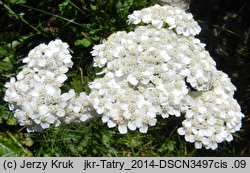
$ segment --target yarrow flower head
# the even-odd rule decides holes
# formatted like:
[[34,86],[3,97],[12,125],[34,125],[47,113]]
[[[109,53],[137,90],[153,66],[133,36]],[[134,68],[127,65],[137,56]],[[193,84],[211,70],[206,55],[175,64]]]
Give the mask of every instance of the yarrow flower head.
[[[232,134],[240,129],[241,125],[241,120],[244,116],[241,112],[240,107],[237,102],[233,97],[234,92],[236,89],[226,74],[216,69],[216,64],[209,54],[205,49],[205,44],[201,43],[199,39],[193,37],[200,32],[200,28],[198,24],[191,15],[176,7],[155,5],[155,6],[143,9],[140,11],[134,11],[129,17],[128,22],[139,26],[135,30],[128,33],[120,31],[111,35],[104,43],[93,47],[94,66],[104,69],[101,73],[103,77],[96,79],[90,83],[91,92],[90,97],[93,102],[93,107],[102,117],[102,121],[107,124],[110,128],[117,126],[120,133],[127,133],[128,130],[134,130],[138,129],[142,133],[146,133],[149,126],[155,126],[157,121],[158,116],[166,118],[173,115],[179,117],[184,115],[183,127],[178,128],[178,133],[185,136],[186,141],[194,143],[196,148],[200,148],[203,146],[208,149],[216,149],[218,143],[225,141],[231,141],[233,138]],[[143,26],[139,25],[147,24]]]
[[14,115],[20,125],[27,126],[27,131],[36,131],[47,128],[53,125],[58,126],[65,123],[75,123],[84,122],[97,114],[109,128],[117,127],[121,134],[136,130],[142,133],[146,133],[149,127],[156,125],[158,116],[166,119],[170,116],[183,117],[182,127],[177,128],[178,133],[183,136],[187,142],[194,143],[196,148],[216,149],[221,142],[233,140],[233,133],[240,130],[243,116],[239,105],[233,96],[236,89],[226,74],[216,69],[216,63],[205,49],[205,45],[198,39],[194,37],[201,30],[198,24],[191,15],[176,7],[156,5],[139,11],[134,11],[128,18],[128,22],[137,25],[134,31],[128,32],[120,31],[113,34],[102,43],[93,47],[92,55],[94,62],[93,66],[101,68],[100,77],[89,83],[91,91],[89,95],[83,92],[78,95],[72,89],[65,93],[60,90],[67,78],[66,73],[73,64],[67,43],[64,43],[60,40],[51,41],[48,45],[42,44],[33,49],[23,61],[26,65],[16,78],[12,78],[6,84],[7,90],[4,98],[9,104],[10,109],[15,111]]
[[[128,111],[118,106],[117,109],[122,114],[118,117],[123,120],[123,126],[127,126],[136,121],[141,121],[143,115],[151,114],[156,123],[156,114],[166,118],[170,115],[174,115],[178,117],[187,110],[186,97],[191,89],[185,84],[189,82],[192,87],[198,90],[206,90],[210,89],[213,75],[216,73],[215,63],[204,48],[204,46],[193,37],[183,37],[174,33],[172,30],[167,30],[163,28],[157,29],[151,27],[141,26],[134,31],[129,33],[123,32],[118,32],[110,36],[106,42],[100,45],[95,46],[92,52],[94,59],[94,66],[102,68],[105,74],[104,78],[95,80],[90,86],[92,90],[91,96],[95,100],[94,104],[99,102],[107,104],[107,100],[110,100],[110,108],[108,109],[101,103],[93,107],[103,110],[99,113],[105,117],[103,122],[115,121],[108,111],[115,110],[113,106],[125,104],[127,108],[132,106],[134,110]],[[129,114],[133,114],[133,119],[131,121],[125,117]],[[146,103],[141,111],[141,103]],[[139,125],[129,129],[135,130]],[[147,130],[140,130],[142,132],[147,132]],[[114,126],[118,123],[113,123]],[[116,93],[111,92],[116,91]]]
[[168,29],[175,30],[177,34],[180,34],[184,36],[195,35],[199,34],[201,30],[201,29],[197,22],[193,19],[193,15],[191,13],[187,13],[183,10],[177,7],[167,6],[161,6],[157,4],[154,6],[135,11],[130,15],[128,17],[128,23],[134,24],[137,25],[143,24],[150,25],[158,29],[163,28],[165,28],[164,27]]
[[[11,78],[4,86],[8,88],[5,95],[4,100],[8,102],[10,109],[15,111],[14,115],[20,125],[27,126],[27,131],[37,131],[48,128],[52,125],[58,126],[62,123],[68,122],[72,115],[81,117],[80,120],[84,121],[89,118],[89,114],[84,111],[86,105],[85,101],[88,102],[88,97],[81,97],[85,93],[81,93],[79,98],[75,98],[72,94],[73,90],[63,94],[60,88],[67,79],[66,73],[73,64],[67,43],[64,43],[58,39],[54,41],[51,41],[48,45],[44,44],[41,44],[29,52],[28,57],[24,58],[22,62],[26,63],[22,71],[19,72],[16,78]],[[73,111],[73,113],[68,110],[72,107],[75,109],[80,107],[80,111]]]

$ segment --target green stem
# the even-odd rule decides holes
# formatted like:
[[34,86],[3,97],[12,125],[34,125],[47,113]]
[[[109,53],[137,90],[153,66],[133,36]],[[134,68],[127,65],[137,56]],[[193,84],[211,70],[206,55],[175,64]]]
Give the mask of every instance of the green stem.
[[[81,13],[86,14],[85,12],[72,2],[69,0],[69,3],[74,7],[81,12]],[[89,9],[84,9],[87,10]]]
[[29,6],[21,4],[17,4],[23,7],[31,9],[37,11],[41,12],[45,14],[53,16],[58,18],[69,22],[79,26],[84,27],[82,24],[75,22],[71,19],[68,19],[63,17],[49,12],[39,9]]
[[7,135],[12,139],[14,143],[18,145],[24,152],[26,155],[30,155],[31,153],[20,144],[21,143],[17,141],[17,140],[10,132],[6,131]]
[[23,18],[23,16],[19,14],[16,14],[10,7],[5,4],[4,3],[4,8],[8,11],[18,19],[19,19],[30,27],[34,30],[39,34],[43,34],[44,36],[48,36],[44,34],[36,28]]

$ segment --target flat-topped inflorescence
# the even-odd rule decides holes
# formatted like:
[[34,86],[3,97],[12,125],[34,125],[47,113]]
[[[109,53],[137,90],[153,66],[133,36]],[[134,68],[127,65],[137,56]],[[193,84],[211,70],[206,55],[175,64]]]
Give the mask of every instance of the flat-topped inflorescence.
[[[90,117],[89,113],[85,113],[84,106],[85,102],[89,102],[87,97],[81,97],[81,93],[79,98],[75,99],[75,95],[71,94],[73,91],[63,94],[60,88],[67,79],[66,73],[73,64],[69,50],[69,47],[67,43],[63,43],[61,40],[57,39],[58,40],[52,41],[47,45],[45,44],[41,44],[29,52],[28,56],[22,60],[26,64],[16,77],[17,78],[12,77],[9,82],[6,83],[7,90],[4,99],[5,101],[9,102],[10,110],[14,110],[14,115],[20,125],[27,126],[27,131],[39,131],[48,128],[52,125],[58,126],[62,123],[72,122],[70,116],[79,116],[80,120],[84,121]],[[80,106],[82,111],[78,110]]]
[[128,22],[137,25],[134,31],[128,32],[120,31],[113,34],[102,43],[93,47],[92,55],[94,62],[93,66],[101,68],[100,77],[89,83],[91,91],[89,95],[83,92],[77,96],[73,89],[63,94],[60,88],[67,79],[66,73],[73,64],[67,44],[59,40],[51,41],[48,45],[42,44],[33,49],[23,61],[26,65],[16,78],[12,78],[6,83],[7,91],[4,99],[9,103],[10,109],[15,111],[14,115],[21,126],[27,126],[28,131],[36,131],[48,128],[52,125],[58,126],[64,123],[75,123],[84,122],[95,115],[101,116],[103,122],[107,124],[109,128],[117,127],[121,135],[137,129],[142,133],[146,133],[149,127],[156,125],[159,116],[166,119],[170,116],[183,117],[182,127],[177,128],[178,133],[184,136],[186,141],[194,143],[196,148],[216,149],[221,142],[234,140],[232,134],[241,129],[241,121],[244,116],[237,101],[233,97],[236,88],[226,74],[216,69],[216,63],[205,49],[205,45],[198,39],[193,37],[201,31],[198,23],[194,20],[192,15],[176,7],[155,5],[135,12],[129,16]]
[[169,5],[163,6],[161,6],[157,4],[155,5],[141,10],[137,10],[128,16],[128,22],[129,24],[140,25],[144,24],[145,25],[149,25],[158,29],[162,28],[166,28],[172,30],[173,30],[178,34],[180,34],[184,36],[188,36],[192,35],[194,36],[200,33],[201,29],[197,22],[193,19],[193,15],[191,13],[187,13],[183,10],[177,7],[167,6]]

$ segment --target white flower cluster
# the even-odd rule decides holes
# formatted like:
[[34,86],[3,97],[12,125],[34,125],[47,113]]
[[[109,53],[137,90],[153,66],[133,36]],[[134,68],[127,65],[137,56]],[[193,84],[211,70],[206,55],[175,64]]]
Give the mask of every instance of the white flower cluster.
[[183,127],[178,128],[178,133],[181,135],[185,135],[185,140],[189,142],[194,143],[196,148],[202,148],[203,145],[207,149],[216,149],[218,144],[224,141],[224,140],[229,141],[233,140],[232,132],[233,133],[240,130],[241,126],[241,120],[244,116],[241,112],[240,106],[234,98],[233,100],[233,95],[235,88],[230,81],[228,77],[225,73],[219,71],[216,78],[210,91],[202,92],[190,92],[188,102],[189,109],[187,110],[185,115],[185,119],[182,123]]
[[158,29],[165,27],[169,29],[174,29],[178,35],[179,34],[186,36],[192,35],[196,35],[200,33],[201,29],[197,22],[193,19],[193,15],[191,13],[187,13],[183,10],[177,7],[167,6],[169,5],[163,6],[161,6],[157,4],[151,7],[145,8],[139,11],[134,11],[133,14],[129,15],[128,18],[128,22],[136,25],[141,24],[149,24]]
[[[243,115],[237,102],[233,97],[235,87],[231,82],[227,75],[217,70],[214,61],[205,49],[205,45],[193,36],[200,32],[200,28],[197,23],[193,19],[191,14],[187,14],[180,9],[169,6],[163,6],[155,5],[129,15],[129,22],[135,24],[144,23],[149,25],[143,26],[139,26],[133,31],[128,33],[124,32],[118,32],[113,34],[102,44],[94,46],[92,53],[94,60],[94,66],[104,69],[101,73],[102,77],[93,81],[90,85],[91,90],[90,97],[93,102],[93,106],[97,113],[102,115],[102,121],[107,124],[110,128],[117,126],[120,133],[127,133],[128,129],[133,130],[139,129],[140,133],[146,133],[149,126],[155,126],[157,121],[157,115],[167,119],[169,115],[184,116],[183,127],[178,128],[178,133],[185,136],[186,141],[194,143],[196,148],[204,147],[213,149],[217,148],[217,144],[225,140],[229,141],[233,139],[232,134],[240,129]],[[167,24],[166,28],[163,26]]]
[[59,40],[51,41],[48,45],[42,44],[32,50],[23,62],[27,64],[17,76],[17,82],[14,77],[4,86],[8,88],[4,99],[9,103],[11,110],[15,110],[15,116],[20,125],[27,126],[28,131],[35,131],[47,128],[51,125],[57,126],[63,123],[69,123],[84,122],[96,114],[100,115],[109,128],[118,127],[119,132],[123,134],[137,129],[142,133],[146,133],[149,126],[155,126],[157,122],[157,117],[168,118],[169,116],[184,117],[183,125],[178,130],[179,135],[185,135],[185,140],[195,144],[196,148],[216,149],[218,144],[224,141],[231,141],[233,138],[232,134],[241,129],[241,120],[244,116],[237,101],[233,98],[235,87],[226,74],[216,69],[216,64],[205,49],[205,45],[193,36],[200,32],[200,27],[193,19],[192,14],[187,14],[182,10],[175,7],[155,5],[135,12],[129,16],[129,22],[134,24],[145,23],[147,26],[138,26],[135,30],[128,33],[124,32],[113,33],[104,43],[93,47],[94,67],[102,68],[101,76],[88,84],[91,90],[89,97],[83,92],[77,97],[74,90],[62,94],[60,88],[68,77],[64,74],[73,66],[67,44]]
[[27,126],[27,132],[37,131],[48,128],[53,124],[58,127],[62,123],[73,122],[78,116],[81,121],[84,121],[90,117],[89,112],[86,112],[87,109],[88,97],[82,92],[78,98],[75,98],[74,91],[71,90],[67,93],[62,94],[60,88],[67,79],[66,72],[72,67],[73,63],[71,60],[72,57],[68,49],[68,44],[64,43],[60,40],[51,41],[48,45],[41,44],[29,52],[28,57],[22,60],[26,64],[21,72],[17,75],[16,79],[11,77],[10,82],[6,83],[7,90],[4,99],[5,101],[9,102],[10,109],[15,111],[14,115],[20,125]]
[[[161,115],[164,119],[171,115],[180,116],[182,112],[187,109],[185,97],[187,96],[189,90],[185,83],[185,79],[189,80],[191,85],[195,88],[204,88],[211,83],[210,78],[215,67],[214,62],[198,41],[192,37],[182,37],[176,34],[171,30],[167,30],[163,28],[157,29],[150,27],[140,26],[135,31],[130,33],[122,32],[118,32],[110,36],[108,40],[103,44],[95,46],[92,54],[94,57],[94,65],[101,68],[105,66],[103,71],[105,75],[103,78],[97,79],[90,85],[91,91],[90,97],[94,100],[94,107],[99,114],[103,114],[103,121],[108,123],[109,128],[117,125],[121,133],[127,133],[127,127],[131,130],[139,128],[141,132],[147,133],[148,125],[155,125],[156,121],[156,115]],[[203,60],[199,63],[207,66],[208,70],[206,71],[197,63],[201,56]],[[193,50],[189,49],[193,46]]]

